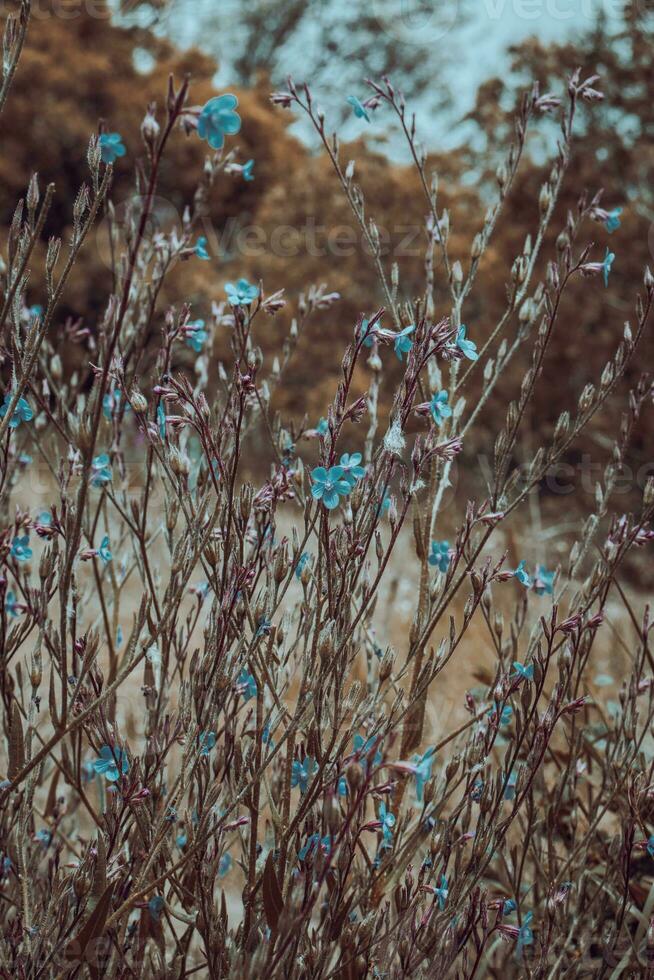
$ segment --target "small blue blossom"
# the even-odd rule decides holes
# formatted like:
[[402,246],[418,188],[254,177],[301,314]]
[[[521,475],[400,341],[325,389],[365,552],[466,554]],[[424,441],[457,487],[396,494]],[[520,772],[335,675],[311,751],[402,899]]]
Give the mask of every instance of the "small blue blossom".
[[376,516],[379,518],[383,517],[389,510],[392,502],[390,493],[386,490],[383,497],[379,502],[376,513]]
[[[17,402],[13,412],[9,423],[9,427],[14,430],[18,428],[22,422],[28,422],[33,419],[34,413],[31,407],[25,398],[20,397]],[[4,418],[9,408],[12,398],[11,393],[6,392],[3,404],[0,407],[0,418]]]
[[239,692],[243,697],[244,703],[257,696],[257,687],[254,675],[243,668],[240,673],[237,682]]
[[110,549],[110,541],[109,536],[105,535],[98,550],[98,554],[102,561],[106,564],[112,560],[112,553]]
[[159,922],[161,914],[165,906],[165,899],[161,896],[155,896],[149,900],[148,905],[149,914],[155,922]]
[[466,331],[467,329],[465,325],[461,325],[457,333],[456,340],[456,344],[463,353],[465,357],[473,361],[477,360],[479,356],[477,350],[476,343],[466,338]]
[[352,107],[354,115],[358,118],[364,119],[366,122],[370,123],[370,116],[366,108],[358,98],[352,95],[349,95],[346,100],[348,104]]
[[255,162],[253,159],[249,159],[242,167],[241,174],[244,180],[248,182],[254,181],[254,177],[253,170]]
[[123,157],[126,153],[126,149],[123,143],[121,135],[115,132],[113,133],[104,133],[100,135],[99,142],[102,162],[106,164],[113,164],[117,158]]
[[422,756],[417,754],[412,758],[416,768],[414,776],[416,784],[416,798],[418,802],[422,802],[425,784],[431,777],[431,773],[435,752],[435,747],[429,747]]
[[121,774],[126,775],[130,769],[128,757],[125,751],[116,747],[112,747],[108,745],[105,745],[100,749],[99,758],[93,762],[93,767],[96,773],[104,775],[108,782],[114,782],[118,780]]
[[449,892],[447,879],[445,875],[441,875],[440,887],[434,888],[434,895],[437,896],[440,910],[444,910],[447,900]]
[[534,591],[539,596],[544,594],[553,595],[553,583],[555,575],[554,571],[550,572],[543,566],[539,564],[534,581]]
[[517,907],[517,903],[512,899],[508,899],[503,902],[502,907],[502,915],[508,915],[512,913]]
[[170,805],[167,808],[165,816],[165,820],[169,822],[175,822],[178,818],[178,814],[176,808]]
[[375,735],[367,739],[357,733],[353,738],[354,751],[360,756],[366,756],[366,769],[371,764],[370,757],[374,749],[376,748],[372,761],[372,766],[378,766],[383,762],[382,743]]
[[187,845],[187,836],[186,831],[182,830],[176,837],[176,843],[179,848],[182,849]]
[[[110,420],[119,413],[122,399],[120,391],[116,390],[105,394],[103,398],[103,414],[106,419]],[[125,414],[131,410],[131,406],[126,401],[124,411]]]
[[166,437],[166,422],[167,424],[166,414],[162,403],[159,403],[156,414],[159,435],[162,441],[165,441]]
[[322,838],[317,832],[309,836],[304,846],[298,852],[298,859],[304,860],[315,851],[321,847],[325,854],[329,854],[331,849],[331,836],[327,835]]
[[265,745],[269,745],[273,749],[275,744],[273,740],[272,735],[269,724],[266,724],[262,731],[262,743]]
[[607,248],[605,257],[602,263],[602,271],[605,287],[608,287],[608,281],[612,266],[616,255]]
[[200,353],[209,337],[208,332],[204,329],[205,325],[205,321],[201,319],[186,324],[186,329],[188,333],[186,340],[186,344],[197,353]]
[[338,796],[345,797],[348,795],[348,787],[347,778],[343,775],[339,777],[337,788]]
[[533,913],[529,912],[523,919],[522,925],[518,933],[518,939],[516,952],[519,958],[522,955],[524,946],[531,945],[533,942],[533,932],[530,926],[530,924],[533,918]]
[[122,627],[119,625],[117,629],[116,638],[116,644],[119,648],[122,644],[123,640],[123,634]]
[[295,570],[295,578],[300,579],[304,568],[310,560],[310,554],[307,552],[303,552],[298,560]]
[[342,466],[333,466],[328,470],[321,466],[313,469],[311,473],[313,484],[311,491],[312,497],[317,500],[321,500],[325,507],[329,510],[336,508],[339,504],[341,496],[345,497],[349,495],[352,489],[352,485],[345,476]]
[[394,348],[396,355],[401,362],[403,359],[403,354],[409,352],[413,345],[413,341],[409,339],[415,328],[413,324],[406,327],[395,335],[394,344]]
[[361,453],[346,454],[341,455],[339,463],[340,468],[343,470],[343,478],[350,483],[353,488],[356,482],[364,476],[366,472],[365,467],[361,466],[362,457]]
[[30,454],[23,453],[18,456],[18,461],[21,466],[27,467],[33,462],[33,458]]
[[198,746],[200,751],[200,755],[204,756],[208,756],[210,752],[214,747],[216,743],[216,736],[213,731],[207,732],[202,731],[199,735],[198,740]]
[[219,877],[222,878],[226,876],[230,870],[232,865],[232,858],[228,851],[222,855],[219,863],[218,872]]
[[8,616],[16,619],[20,614],[17,601],[14,592],[10,590],[6,593],[5,600],[5,610]]
[[259,290],[258,286],[250,284],[247,279],[241,278],[235,284],[230,282],[226,283],[225,290],[229,301],[232,306],[249,305],[259,296]]
[[650,857],[654,858],[654,835],[649,837],[647,842],[646,849]]
[[477,779],[474,783],[471,792],[471,797],[474,802],[479,802],[482,798],[484,786],[483,780]]
[[361,323],[360,332],[360,337],[361,335],[363,345],[369,348],[372,348],[376,338],[376,326],[374,326],[369,329],[369,318],[364,318]]
[[393,830],[396,820],[395,816],[391,812],[387,810],[385,803],[381,801],[379,808],[378,818],[380,822],[383,837],[383,841],[386,846],[392,846]]
[[210,261],[210,255],[207,248],[208,242],[206,236],[200,236],[197,241],[194,247],[194,253],[197,258],[206,261]]
[[501,713],[499,721],[500,721],[500,725],[507,725],[511,722],[513,714],[513,709],[511,705],[505,705]]
[[35,833],[35,839],[41,843],[46,847],[51,843],[53,837],[52,832],[46,829],[42,829]]
[[433,394],[429,407],[434,421],[437,425],[441,425],[446,418],[451,417],[452,413],[452,408],[448,405],[449,395],[447,391],[443,390]]
[[295,759],[292,764],[291,779],[291,788],[299,787],[302,795],[307,791],[309,781],[313,774],[318,770],[318,766],[315,760],[307,755],[302,763]]
[[102,487],[112,480],[112,475],[110,457],[106,453],[94,457],[92,461],[92,477],[91,482],[94,487]]
[[616,207],[609,212],[605,221],[605,226],[608,232],[611,233],[619,228],[621,223],[620,219],[623,209],[622,207]]
[[521,561],[513,574],[525,588],[530,588],[532,584],[532,580],[526,570],[525,565],[526,565],[525,561]]
[[515,789],[518,777],[518,774],[514,769],[510,774],[505,784],[504,791],[504,800],[511,801],[515,799]]
[[241,118],[235,110],[238,105],[238,99],[232,94],[226,94],[211,99],[205,104],[198,119],[197,132],[201,139],[206,140],[213,149],[218,150],[223,147],[225,136],[238,134],[241,127]]
[[27,561],[31,558],[33,553],[31,548],[29,546],[29,535],[25,535],[15,537],[11,545],[10,556],[20,562]]
[[327,419],[321,417],[316,427],[316,432],[321,436],[326,436],[329,431],[329,427]]
[[445,540],[441,541],[431,541],[431,552],[428,558],[429,564],[438,568],[440,572],[445,573],[448,571],[450,559],[450,547],[448,541]]
[[534,668],[533,664],[525,666],[519,662],[513,662],[513,667],[516,675],[517,675],[523,679],[529,681],[533,680],[534,672]]

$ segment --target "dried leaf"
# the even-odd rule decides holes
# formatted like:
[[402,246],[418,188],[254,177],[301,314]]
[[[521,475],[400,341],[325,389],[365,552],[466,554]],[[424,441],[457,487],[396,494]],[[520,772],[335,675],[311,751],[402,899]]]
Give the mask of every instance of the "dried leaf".
[[263,873],[262,890],[264,910],[268,924],[271,930],[275,931],[284,905],[283,896],[277,880],[272,853],[269,853],[266,862]]
[[113,883],[107,887],[94,910],[76,936],[66,947],[64,955],[67,960],[73,960],[79,963],[87,962],[87,953],[93,955],[93,941],[102,935],[110,908],[114,887]]

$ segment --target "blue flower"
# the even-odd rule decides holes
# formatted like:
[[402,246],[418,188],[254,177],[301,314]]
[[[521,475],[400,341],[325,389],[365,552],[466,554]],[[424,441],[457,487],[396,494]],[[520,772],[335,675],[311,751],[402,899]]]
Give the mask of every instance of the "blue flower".
[[165,411],[162,403],[159,403],[156,415],[158,427],[159,435],[162,441],[165,441],[166,437],[166,423],[167,421]]
[[430,410],[434,420],[437,425],[441,425],[444,420],[452,415],[452,408],[448,405],[449,395],[447,391],[443,390],[434,394],[430,402]]
[[378,816],[381,826],[383,841],[386,846],[392,846],[393,830],[396,820],[395,816],[387,810],[385,803],[381,801]]
[[654,858],[654,836],[650,836],[647,842],[646,849],[650,857]]
[[344,471],[343,478],[350,483],[353,488],[356,482],[364,476],[366,472],[365,467],[360,466],[362,459],[362,453],[346,454],[341,455],[339,463],[340,468]]
[[510,774],[504,786],[504,800],[511,801],[515,799],[515,789],[518,777],[518,774],[514,769]]
[[10,553],[11,557],[15,558],[19,562],[27,561],[31,558],[33,553],[31,548],[29,546],[29,535],[25,535],[15,537],[12,543]]
[[41,843],[46,847],[51,843],[53,837],[52,832],[46,829],[42,829],[35,833],[35,839]]
[[447,900],[449,892],[447,879],[445,875],[441,875],[440,887],[434,888],[434,895],[438,897],[438,901],[440,910],[444,910]]
[[[35,414],[26,399],[20,397],[14,409],[9,423],[9,427],[14,430],[18,428],[22,422],[30,422]],[[0,407],[0,418],[4,418],[7,412],[13,396],[7,391],[3,403]]]
[[534,672],[534,667],[532,663],[527,666],[522,665],[520,662],[513,662],[513,667],[516,675],[528,681],[533,680]]
[[207,247],[207,240],[206,236],[200,236],[197,241],[194,248],[194,253],[196,257],[202,260],[209,261],[210,257]]
[[180,849],[184,848],[187,844],[187,835],[185,831],[181,831],[176,838],[176,844]]
[[345,798],[348,794],[348,785],[347,780],[345,776],[340,776],[338,781],[337,788],[338,795]]
[[17,601],[14,592],[10,590],[6,593],[5,600],[5,610],[8,616],[16,619],[20,614]]
[[508,899],[503,902],[502,907],[502,915],[508,915],[512,913],[517,907],[517,903],[512,899]]
[[[106,419],[109,420],[120,411],[121,397],[121,393],[115,389],[113,392],[107,392],[103,398],[103,414]],[[131,407],[127,401],[124,408],[125,414],[131,410]]]
[[113,164],[117,158],[123,157],[126,153],[126,149],[123,143],[121,135],[115,132],[113,133],[104,133],[100,135],[99,142],[102,162],[106,164]]
[[477,350],[476,343],[470,340],[466,339],[466,325],[461,325],[457,333],[456,340],[456,344],[463,353],[465,357],[473,361],[477,360],[479,356]]
[[517,951],[517,956],[521,956],[523,951],[523,947],[533,943],[533,932],[530,926],[533,917],[533,913],[529,912],[523,919],[523,923],[518,933]]
[[605,221],[605,226],[608,232],[611,233],[621,226],[620,217],[623,210],[622,207],[617,207],[609,212]]
[[122,645],[123,639],[123,634],[122,627],[119,625],[117,629],[116,638],[116,643],[119,648]]
[[386,490],[382,499],[379,501],[376,513],[376,516],[379,518],[383,517],[389,510],[392,502],[390,493]]
[[186,324],[186,330],[189,332],[185,343],[196,352],[200,353],[209,337],[208,332],[204,329],[205,325],[205,321],[201,319]]
[[253,170],[255,161],[253,159],[249,159],[242,167],[241,174],[244,180],[250,182],[254,181],[254,177]]
[[377,737],[373,736],[367,739],[357,733],[353,738],[354,751],[360,756],[366,756],[366,769],[370,764],[370,756],[376,746],[376,750],[372,762],[372,766],[378,766],[383,762],[382,743]]
[[309,780],[318,769],[318,766],[315,760],[307,755],[302,763],[297,760],[293,760],[291,775],[291,788],[299,787],[302,795],[307,791]]
[[416,770],[414,775],[416,783],[416,798],[418,802],[422,802],[423,798],[424,787],[426,783],[431,777],[431,773],[435,752],[435,747],[429,747],[422,756],[417,754],[412,758],[416,766]]
[[366,108],[358,98],[352,95],[349,95],[346,100],[349,105],[353,108],[354,115],[358,118],[365,119],[366,122],[370,123],[370,116]]
[[237,684],[239,689],[239,693],[243,696],[245,702],[257,696],[257,687],[254,675],[243,668],[237,680]]
[[409,339],[410,334],[414,332],[416,326],[412,324],[406,327],[395,335],[394,344],[394,348],[396,355],[401,362],[403,359],[402,355],[409,352],[413,345],[413,341]]
[[101,487],[111,481],[112,477],[111,464],[109,456],[105,453],[94,457],[92,461],[92,477],[91,482],[93,487]]
[[295,570],[295,578],[300,579],[304,568],[307,564],[310,559],[310,554],[306,552],[303,552],[298,560]]
[[232,94],[226,94],[211,99],[205,104],[198,119],[197,132],[201,139],[205,139],[213,149],[219,150],[223,147],[225,135],[236,135],[241,129],[241,120],[238,113],[234,111],[238,105],[238,99]]
[[254,301],[259,295],[259,290],[258,286],[250,284],[247,279],[241,278],[235,284],[230,282],[226,283],[225,290],[229,301],[232,306],[248,305]]
[[199,735],[198,740],[198,746],[200,751],[200,755],[204,756],[208,756],[210,752],[216,744],[216,736],[213,731],[207,732],[202,731]]
[[108,745],[105,745],[100,749],[99,758],[93,762],[93,767],[96,773],[105,775],[106,781],[113,782],[118,780],[121,774],[126,775],[130,769],[128,758],[125,751],[116,747],[112,747]]
[[539,564],[534,581],[534,591],[539,596],[544,594],[553,595],[553,584],[555,572],[550,572],[543,566]]
[[360,337],[361,335],[363,345],[369,348],[372,348],[376,338],[376,325],[368,329],[369,322],[369,318],[364,318],[361,323],[360,332]]
[[615,258],[615,254],[609,251],[607,246],[605,258],[602,263],[602,270],[605,287],[608,287],[608,281],[612,266]]
[[444,574],[448,571],[450,559],[450,548],[448,540],[439,541],[431,541],[431,552],[428,558],[428,564],[435,566]]
[[349,495],[352,489],[352,485],[344,476],[344,469],[340,466],[334,466],[327,470],[323,467],[314,468],[311,474],[313,485],[311,489],[312,497],[317,500],[321,500],[327,509],[331,510],[337,507],[341,496],[345,497]]
[[331,836],[327,835],[321,838],[318,832],[310,835],[305,844],[298,852],[298,859],[305,860],[308,856],[321,847],[325,854],[329,854],[331,849]]
[[529,575],[526,571],[525,566],[526,565],[525,561],[520,561],[518,566],[513,573],[520,583],[526,588],[530,588],[532,584],[532,581]]
[[329,427],[327,419],[321,417],[316,427],[316,431],[319,435],[323,436],[327,435],[329,431]]
[[230,854],[227,852],[221,856],[219,863],[218,872],[219,877],[221,878],[225,877],[231,868],[232,864],[232,859]]
[[507,725],[511,722],[513,714],[513,709],[511,705],[505,705],[501,712],[500,721],[500,725]]
[[157,923],[160,919],[161,913],[165,906],[165,899],[161,896],[155,896],[148,901],[148,909],[151,917]]
[[105,535],[98,550],[98,554],[102,561],[106,564],[112,560],[112,553],[110,549],[110,540],[108,536],[109,535]]
[[484,785],[483,780],[477,779],[474,783],[471,792],[471,797],[474,802],[480,802],[483,794]]

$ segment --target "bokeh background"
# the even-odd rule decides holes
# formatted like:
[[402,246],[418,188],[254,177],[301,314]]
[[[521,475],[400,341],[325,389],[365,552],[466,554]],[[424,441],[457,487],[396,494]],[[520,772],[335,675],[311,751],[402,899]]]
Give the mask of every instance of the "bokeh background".
[[[103,125],[122,134],[129,153],[117,163],[113,199],[118,208],[134,194],[134,167],[144,152],[139,128],[149,101],[164,103],[168,74],[191,76],[191,103],[200,105],[217,92],[236,91],[244,127],[234,141],[240,161],[255,160],[254,182],[227,176],[212,187],[206,224],[212,261],[183,263],[174,270],[160,300],[157,315],[188,302],[195,317],[209,316],[212,302],[223,297],[224,282],[242,276],[263,279],[267,293],[283,288],[292,306],[311,283],[323,283],[342,295],[338,304],[314,318],[303,335],[275,407],[289,417],[315,422],[326,413],[339,374],[341,357],[359,316],[377,310],[383,301],[373,267],[331,167],[305,122],[270,104],[270,91],[284,86],[286,77],[310,82],[314,96],[343,142],[341,159],[355,158],[366,201],[387,242],[386,262],[400,265],[400,292],[407,300],[421,293],[424,275],[425,207],[408,151],[388,110],[375,111],[370,126],[352,115],[346,96],[367,97],[365,78],[387,73],[415,110],[418,133],[440,178],[439,207],[450,209],[452,257],[468,264],[471,243],[494,192],[496,168],[508,143],[520,94],[536,80],[543,91],[561,92],[574,68],[599,75],[605,101],[582,106],[576,152],[543,256],[543,265],[580,194],[602,191],[606,208],[623,207],[621,227],[611,235],[599,224],[590,224],[586,233],[600,259],[609,243],[616,256],[609,286],[579,282],[567,294],[546,372],[528,418],[527,454],[547,439],[561,410],[573,410],[586,381],[598,375],[633,312],[645,265],[652,260],[654,86],[651,81],[654,5],[643,0],[325,0],[161,0],[156,3],[110,3],[103,0],[38,0],[8,108],[0,124],[0,221],[4,237],[31,171],[56,184],[56,197],[43,238],[69,227],[74,197],[87,176],[86,149],[89,135]],[[482,343],[503,311],[510,266],[538,219],[538,194],[557,143],[557,122],[545,116],[528,138],[524,163],[466,309],[469,332]],[[112,285],[102,221],[70,283],[52,331],[55,344],[68,317],[96,330]],[[207,145],[178,131],[172,140],[159,187],[158,211],[162,223],[178,222],[193,198]],[[608,453],[625,387],[568,459],[566,510],[587,503]],[[490,452],[509,400],[517,392],[526,364],[518,356],[497,391],[463,458],[480,479],[479,456]],[[622,490],[625,510],[637,498],[653,459],[651,434],[642,428]],[[386,351],[382,415],[400,373],[391,351]],[[271,319],[266,351],[272,354],[287,332],[290,315]],[[562,501],[550,484],[542,486],[541,505],[555,517]],[[651,340],[624,385],[652,360]],[[183,348],[175,368],[192,371],[193,353]],[[436,272],[438,313],[450,312]],[[61,343],[68,370],[81,354]],[[212,353],[216,363],[224,351],[217,336]],[[35,287],[29,302],[42,302]]]

